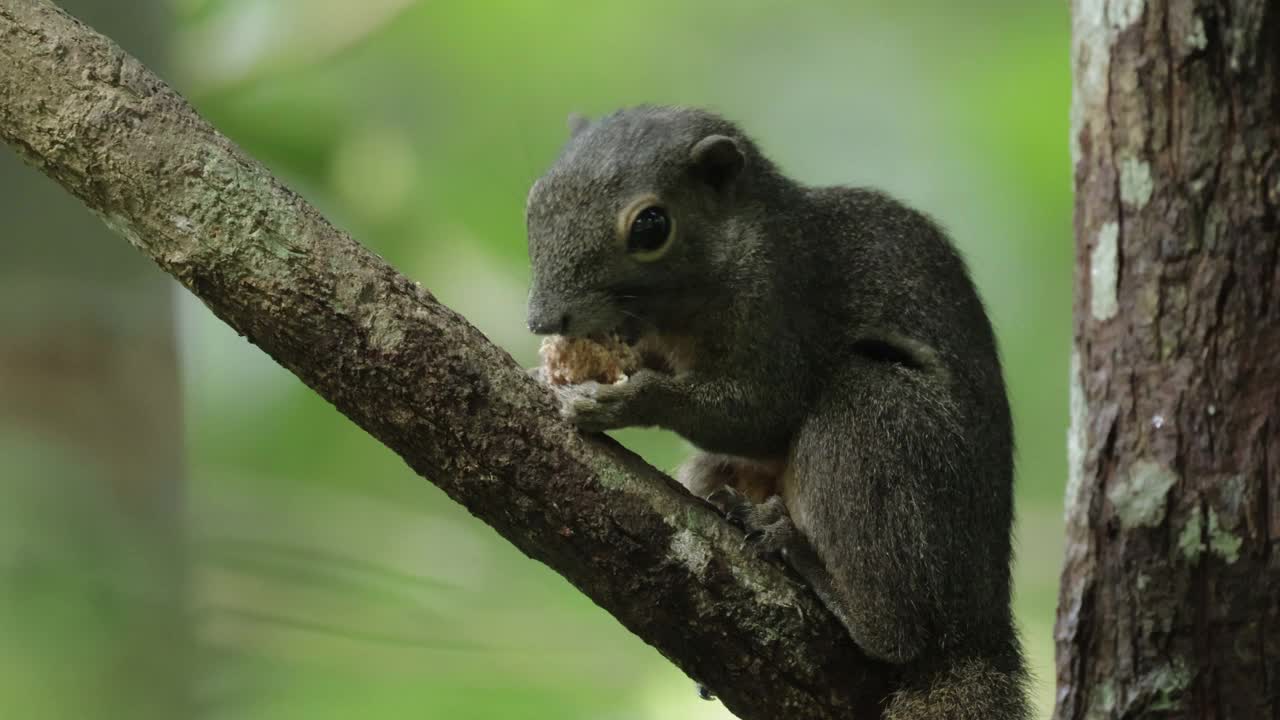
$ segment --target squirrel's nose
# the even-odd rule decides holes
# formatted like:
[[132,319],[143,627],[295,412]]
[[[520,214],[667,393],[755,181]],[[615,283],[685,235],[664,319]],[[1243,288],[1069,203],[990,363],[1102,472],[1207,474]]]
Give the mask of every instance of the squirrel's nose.
[[563,334],[568,330],[570,319],[569,313],[558,313],[552,312],[529,316],[527,324],[530,331],[538,335],[545,335],[557,333]]

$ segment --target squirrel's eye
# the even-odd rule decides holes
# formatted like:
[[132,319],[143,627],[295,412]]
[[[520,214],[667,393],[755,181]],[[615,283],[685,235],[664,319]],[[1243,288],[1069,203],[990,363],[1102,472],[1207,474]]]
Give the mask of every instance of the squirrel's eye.
[[663,248],[670,236],[671,224],[665,210],[657,206],[649,206],[637,213],[632,222],[627,239],[627,252],[632,253],[651,253]]

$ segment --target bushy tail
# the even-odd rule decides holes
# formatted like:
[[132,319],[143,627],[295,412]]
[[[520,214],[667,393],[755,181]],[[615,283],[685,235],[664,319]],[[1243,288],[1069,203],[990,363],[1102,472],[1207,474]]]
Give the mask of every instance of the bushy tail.
[[885,720],[1031,720],[1031,709],[1027,696],[1028,676],[1019,663],[1012,663],[1012,669],[1003,670],[986,658],[962,658],[932,672],[922,673],[891,697]]

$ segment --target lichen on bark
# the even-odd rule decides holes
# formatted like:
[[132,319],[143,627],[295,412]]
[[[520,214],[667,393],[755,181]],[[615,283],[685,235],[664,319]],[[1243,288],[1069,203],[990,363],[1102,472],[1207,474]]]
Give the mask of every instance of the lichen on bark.
[[1280,558],[1276,530],[1280,525],[1280,331],[1280,3],[1276,0],[1172,0],[1160,3],[1129,0],[1074,0],[1072,145],[1076,188],[1076,308],[1071,485],[1067,507],[1067,541],[1056,630],[1059,720],[1090,718],[1280,718]]

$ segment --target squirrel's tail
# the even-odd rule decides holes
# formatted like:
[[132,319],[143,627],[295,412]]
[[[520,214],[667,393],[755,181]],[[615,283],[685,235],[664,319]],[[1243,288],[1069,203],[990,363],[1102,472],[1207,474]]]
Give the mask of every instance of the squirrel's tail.
[[884,720],[1029,720],[1032,714],[1027,695],[1029,681],[1021,662],[1015,661],[1002,668],[986,657],[957,658],[937,671],[919,674],[891,697]]

